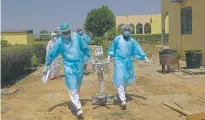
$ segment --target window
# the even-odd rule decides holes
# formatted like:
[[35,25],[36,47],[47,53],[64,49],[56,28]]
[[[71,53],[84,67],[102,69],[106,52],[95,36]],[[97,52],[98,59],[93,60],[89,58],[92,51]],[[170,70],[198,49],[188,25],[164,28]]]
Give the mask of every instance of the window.
[[184,34],[192,34],[192,7],[185,7],[187,8],[182,8],[181,11],[181,33]]
[[140,23],[138,23],[136,27],[136,30],[137,34],[143,34],[143,25]]
[[144,26],[144,34],[151,34],[151,25],[148,23],[147,22]]

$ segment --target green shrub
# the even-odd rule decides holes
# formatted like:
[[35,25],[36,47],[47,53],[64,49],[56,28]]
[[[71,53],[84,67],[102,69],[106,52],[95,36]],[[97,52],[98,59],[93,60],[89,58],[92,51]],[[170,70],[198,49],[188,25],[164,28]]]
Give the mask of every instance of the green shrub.
[[34,42],[34,44],[40,44],[46,46],[48,42],[49,41],[37,41],[39,42]]
[[2,82],[3,84],[6,80],[7,81],[9,82],[10,80],[20,76],[24,73],[24,69],[27,68],[31,68],[31,58],[33,54],[32,53],[32,46],[28,45],[20,45],[22,46],[18,46],[2,48],[1,59],[1,64],[2,72],[1,70],[2,77],[1,75]]
[[33,55],[31,59],[32,65],[32,67],[36,67],[40,66],[41,63],[40,62],[37,56],[35,55]]
[[121,33],[119,32],[117,32],[115,27],[114,27],[111,29],[107,32],[106,32],[104,36],[106,40],[111,41],[118,35]]
[[3,85],[6,82],[11,82],[11,80],[15,79],[21,76],[26,72],[33,67],[36,67],[40,65],[40,64],[44,64],[45,60],[46,52],[45,45],[41,44],[35,44],[31,45],[17,45],[9,47],[2,48],[1,51],[1,65],[2,69],[1,73],[2,75],[1,77]]
[[34,53],[33,53],[38,59],[39,63],[44,64],[45,63],[46,49],[46,45],[37,43],[35,43],[34,45],[33,43],[33,48],[34,52],[33,50]]
[[101,37],[94,37],[92,40],[91,46],[92,45],[100,45],[102,42],[103,38]]
[[109,47],[109,41],[105,39],[107,38],[104,37],[97,37],[93,38],[94,42],[93,46],[94,45],[102,46],[103,48],[104,55],[107,56],[107,52]]
[[104,56],[107,57],[108,53],[109,46],[108,43],[103,43],[101,44],[103,48]]
[[15,44],[12,46],[25,46],[25,44]]
[[[139,42],[142,43],[154,44],[158,44],[162,42],[161,39],[162,41],[162,35],[160,34],[149,34],[145,35],[133,35],[131,36]],[[166,34],[165,36],[166,40],[165,38],[165,44],[168,44],[168,34]]]
[[1,48],[12,46],[9,42],[5,40],[1,40]]

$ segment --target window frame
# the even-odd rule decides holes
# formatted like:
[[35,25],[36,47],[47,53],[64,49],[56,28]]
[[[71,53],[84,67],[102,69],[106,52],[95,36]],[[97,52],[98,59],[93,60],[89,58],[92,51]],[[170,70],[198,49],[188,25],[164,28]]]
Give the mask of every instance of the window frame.
[[189,7],[181,8],[181,34],[192,34],[193,26],[192,28],[193,24],[192,18],[193,18],[192,12],[192,8],[190,5]]

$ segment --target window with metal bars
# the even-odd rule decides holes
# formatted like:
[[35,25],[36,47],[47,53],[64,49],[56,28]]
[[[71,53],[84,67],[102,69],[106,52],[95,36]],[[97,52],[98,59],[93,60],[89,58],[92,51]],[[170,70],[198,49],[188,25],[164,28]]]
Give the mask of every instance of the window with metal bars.
[[184,7],[186,8],[182,8],[181,11],[181,33],[184,34],[192,34],[192,7]]

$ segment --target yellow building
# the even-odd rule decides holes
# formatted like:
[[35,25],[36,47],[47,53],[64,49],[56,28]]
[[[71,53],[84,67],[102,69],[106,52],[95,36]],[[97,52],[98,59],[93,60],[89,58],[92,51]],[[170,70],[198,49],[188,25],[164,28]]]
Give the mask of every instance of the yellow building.
[[35,39],[33,34],[33,30],[22,30],[20,31],[1,31],[1,40],[5,40],[12,44],[12,45],[17,44],[32,44],[34,43],[34,39]]
[[[205,11],[205,0],[177,0],[183,2],[171,2],[171,0],[161,0],[162,10],[162,20],[163,22],[165,17],[166,19],[166,15],[169,15],[169,45],[171,49],[175,49],[179,52],[184,52],[184,50],[189,49],[202,49],[203,51],[203,64],[205,64],[205,19],[205,15],[203,11]],[[164,26],[164,24],[161,25]]]
[[[161,34],[161,14],[151,14],[149,15],[141,15],[125,16],[116,16],[116,26],[118,30],[122,28],[120,27],[124,24],[132,24],[134,28],[133,33],[134,34]],[[167,22],[166,29],[166,33],[169,33],[168,24],[168,18],[166,18],[166,24]]]

